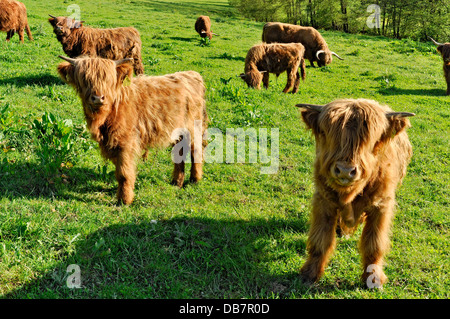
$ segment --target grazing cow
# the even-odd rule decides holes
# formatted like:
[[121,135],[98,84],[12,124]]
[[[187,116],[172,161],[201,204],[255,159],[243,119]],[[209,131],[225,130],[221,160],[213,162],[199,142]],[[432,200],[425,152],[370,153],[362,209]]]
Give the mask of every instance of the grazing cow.
[[430,37],[431,41],[437,46],[437,50],[441,55],[443,59],[443,64],[444,76],[447,83],[447,86],[446,95],[450,95],[450,43],[440,43],[436,41]]
[[300,272],[303,282],[310,283],[317,281],[322,275],[335,246],[335,235],[338,224],[346,234],[354,232],[359,223],[365,223],[360,242],[360,248],[364,270],[361,279],[366,282],[374,278],[381,286],[387,279],[382,269],[383,259],[390,245],[389,236],[395,202],[395,193],[405,174],[412,152],[412,148],[405,129],[411,125],[407,118],[415,114],[403,112],[394,112],[388,107],[371,100],[359,99],[335,100],[324,106],[305,104],[300,104],[302,118],[308,128],[312,130],[316,141],[316,156],[314,167],[315,192],[313,198],[311,221],[307,244],[308,258]]
[[197,18],[195,25],[195,29],[198,34],[203,38],[207,37],[211,40],[213,35],[219,36],[218,35],[218,34],[212,32],[211,29],[211,22],[209,16],[201,16]]
[[141,55],[141,47],[142,45],[139,32],[134,28],[130,27],[126,27],[110,29],[100,29],[87,27],[83,26],[83,21],[74,20],[68,17],[57,17],[50,15],[49,21],[58,40],[62,45],[64,51],[69,57],[74,58],[81,56],[99,57],[108,59],[117,60],[128,58],[133,58],[135,75],[143,74],[144,72]]
[[[82,101],[85,118],[92,137],[99,144],[102,156],[112,161],[116,168],[115,174],[118,182],[117,198],[119,203],[130,204],[133,200],[136,175],[136,157],[144,151],[145,158],[148,147],[165,147],[183,142],[183,130],[188,131],[191,136],[195,136],[194,131],[202,137],[207,125],[207,116],[204,96],[205,88],[201,75],[193,71],[180,72],[162,76],[144,76],[132,77],[133,69],[129,58],[118,61],[100,58],[84,58],[73,59],[59,56],[67,61],[58,65],[58,72],[63,80],[74,87]],[[190,145],[192,163],[190,180],[195,183],[202,178],[202,156],[204,144],[194,140]],[[186,152],[182,154],[184,148],[178,153],[184,159],[175,163],[172,179],[172,183],[182,187],[184,180],[184,168]]]
[[277,76],[286,71],[287,75],[287,83],[283,91],[285,94],[293,87],[292,93],[297,93],[300,81],[300,76],[298,70],[300,68],[302,79],[304,80],[306,76],[305,69],[305,62],[303,57],[305,50],[302,44],[298,43],[280,44],[273,44],[262,43],[253,46],[248,52],[245,61],[244,73],[238,75],[246,82],[249,87],[260,89],[260,84],[262,80],[265,88],[269,87],[269,73],[275,73]]
[[332,62],[332,55],[333,55],[342,60],[344,60],[334,52],[330,51],[325,40],[319,32],[312,27],[303,27],[303,26],[274,22],[270,22],[265,24],[263,28],[262,39],[263,42],[272,43],[276,42],[281,43],[301,43],[305,48],[305,58],[309,60],[312,67],[314,67],[314,62],[316,61],[319,67],[327,65]]
[[6,41],[9,41],[16,31],[19,35],[19,38],[22,43],[24,42],[24,28],[30,41],[34,40],[33,39],[28,22],[27,17],[27,11],[25,6],[23,3],[13,0],[0,0],[0,31],[6,31],[7,33]]

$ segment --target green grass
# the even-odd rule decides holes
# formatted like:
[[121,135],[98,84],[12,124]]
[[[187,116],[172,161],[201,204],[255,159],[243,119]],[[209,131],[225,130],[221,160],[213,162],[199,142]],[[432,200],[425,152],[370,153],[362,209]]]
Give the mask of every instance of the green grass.
[[[82,20],[94,27],[134,26],[140,31],[143,42],[143,61],[147,75],[157,75],[192,69],[201,73],[206,83],[208,112],[213,128],[280,128],[280,166],[277,174],[259,174],[264,164],[217,163],[205,164],[203,182],[179,189],[169,184],[172,168],[169,150],[151,150],[147,162],[140,162],[134,203],[128,207],[115,206],[116,183],[112,164],[103,161],[95,144],[85,147],[87,134],[80,129],[71,138],[70,160],[51,174],[39,154],[40,139],[33,139],[33,122],[47,112],[54,114],[60,122],[71,120],[75,128],[83,128],[84,122],[80,101],[73,90],[59,80],[56,70],[62,50],[47,21],[48,14],[65,15],[68,2],[25,0],[35,41],[19,44],[16,35],[10,43],[0,42],[0,295],[9,298],[449,298],[450,277],[449,216],[449,114],[450,97],[446,96],[441,60],[432,44],[323,31],[330,48],[344,58],[324,68],[307,68],[307,77],[298,94],[282,94],[286,78],[283,73],[277,80],[272,75],[269,90],[250,90],[236,75],[242,72],[247,50],[261,39],[262,24],[245,20],[224,0],[211,1],[197,0],[177,2],[161,1],[78,1]],[[392,231],[392,248],[386,259],[385,271],[390,280],[381,291],[368,289],[358,281],[361,270],[357,246],[361,228],[351,239],[339,238],[337,248],[324,276],[316,286],[306,288],[300,284],[298,273],[306,258],[305,246],[311,197],[313,193],[312,168],[314,141],[299,117],[295,103],[326,103],[338,98],[370,98],[389,105],[395,110],[416,113],[409,132],[414,154],[406,177],[398,193],[398,207]],[[209,43],[201,41],[194,29],[195,19],[202,13],[211,17],[214,32],[221,34]],[[81,267],[82,289],[66,288],[67,268],[72,263]]]

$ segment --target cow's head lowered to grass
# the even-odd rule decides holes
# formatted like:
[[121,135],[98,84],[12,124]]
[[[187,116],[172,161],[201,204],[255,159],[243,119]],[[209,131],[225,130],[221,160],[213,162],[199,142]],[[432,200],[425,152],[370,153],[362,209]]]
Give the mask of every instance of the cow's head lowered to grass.
[[410,125],[408,118],[414,113],[394,112],[388,107],[371,100],[359,99],[335,100],[327,105],[297,104],[301,109],[301,115],[308,128],[312,130],[316,141],[316,158],[314,167],[315,189],[307,248],[309,257],[301,271],[302,279],[307,282],[317,281],[322,275],[335,245],[335,231],[338,224],[343,232],[352,233],[361,222],[366,222],[362,235],[360,246],[363,257],[364,271],[362,277],[365,281],[374,272],[381,285],[387,280],[382,270],[383,257],[389,248],[389,232],[395,201],[395,191],[405,175],[412,151],[406,130]]

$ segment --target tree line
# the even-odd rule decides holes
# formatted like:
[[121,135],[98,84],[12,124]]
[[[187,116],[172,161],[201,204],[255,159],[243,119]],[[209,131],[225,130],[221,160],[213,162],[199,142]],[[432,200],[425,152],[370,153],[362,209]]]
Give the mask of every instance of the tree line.
[[363,33],[398,38],[410,38],[416,40],[428,40],[428,35],[440,42],[450,42],[450,0],[229,0],[230,4],[238,9],[242,14],[248,18],[266,22],[275,21],[313,27],[317,29],[338,30],[350,33]]

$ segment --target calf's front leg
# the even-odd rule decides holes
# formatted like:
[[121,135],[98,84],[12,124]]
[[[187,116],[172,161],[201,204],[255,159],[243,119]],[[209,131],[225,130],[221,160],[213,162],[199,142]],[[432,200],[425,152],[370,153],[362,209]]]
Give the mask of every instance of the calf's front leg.
[[131,204],[134,198],[134,191],[136,176],[136,164],[134,154],[131,150],[121,150],[117,158],[112,162],[116,165],[115,175],[118,182],[117,200],[119,204],[122,203],[126,205]]
[[362,281],[370,286],[371,285],[367,281],[370,275],[376,281],[380,286],[386,282],[387,278],[382,269],[383,267],[383,259],[390,246],[389,233],[393,216],[394,200],[390,199],[366,213],[366,223],[363,230],[360,242],[360,250],[362,255],[363,273],[361,277]]
[[335,235],[337,223],[337,207],[325,200],[317,193],[315,193],[313,201],[313,205],[311,217],[311,223],[307,243],[308,258],[300,271],[303,282],[309,284],[318,281],[323,274],[330,257],[335,247]]

